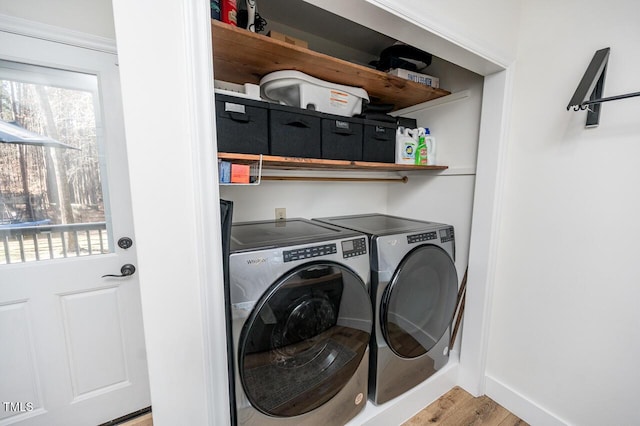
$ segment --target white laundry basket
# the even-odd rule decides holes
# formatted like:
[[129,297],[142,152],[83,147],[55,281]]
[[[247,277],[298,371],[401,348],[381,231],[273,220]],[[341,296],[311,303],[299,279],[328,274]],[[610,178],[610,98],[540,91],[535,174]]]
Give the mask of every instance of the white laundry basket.
[[262,98],[290,106],[349,117],[362,113],[362,100],[369,101],[367,91],[361,88],[337,84],[318,79],[301,72],[293,70],[284,70],[270,73],[264,76],[260,82],[260,89]]

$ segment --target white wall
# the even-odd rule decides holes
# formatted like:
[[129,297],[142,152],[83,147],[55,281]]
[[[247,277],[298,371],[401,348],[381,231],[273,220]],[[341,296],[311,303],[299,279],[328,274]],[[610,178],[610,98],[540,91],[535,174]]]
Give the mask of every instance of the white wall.
[[640,425],[640,416],[637,405],[640,395],[640,273],[637,269],[640,233],[640,191],[636,188],[640,178],[640,120],[640,98],[604,103],[599,128],[584,129],[585,112],[566,112],[566,106],[596,49],[612,47],[604,96],[639,91],[640,43],[640,3],[635,0],[618,0],[606,5],[594,0],[541,1],[524,0],[521,20],[506,179],[487,368],[487,393],[534,424],[550,424],[556,421],[579,425]]
[[372,0],[372,2],[387,7],[423,24],[441,36],[491,59],[499,63],[509,64],[515,56],[517,45],[517,38],[512,35],[517,34],[518,20],[513,18],[518,15],[521,2],[512,0],[472,1],[457,1],[451,2],[436,0]]
[[111,39],[115,39],[112,5],[111,0],[49,0],[45,1],[39,0],[0,0],[0,13],[7,15],[81,32]]
[[[233,221],[237,222],[257,220],[271,220],[275,218],[275,208],[287,208],[287,218],[300,217],[309,219],[319,217],[376,212],[381,213],[386,213],[387,207],[387,188],[389,184],[397,187],[403,184],[394,184],[377,183],[311,182],[307,181],[291,182],[265,181],[258,186],[220,186],[220,198],[234,201]],[[288,175],[309,175],[311,174],[290,173]],[[351,178],[353,174],[340,174]],[[277,175],[287,175],[287,173],[281,172]],[[366,178],[372,176],[359,175]],[[334,172],[332,176],[339,174]]]
[[435,101],[410,107],[396,112],[399,115],[417,119],[419,127],[428,127],[431,133],[436,139],[437,150],[436,160],[438,164],[449,166],[448,173],[461,173],[474,174],[476,169],[484,77],[452,64],[439,58],[434,58],[432,64],[424,71],[440,78],[440,87],[453,93],[449,97],[440,98]]
[[[443,2],[432,2],[433,9],[428,8],[427,2],[414,2],[415,8],[407,7],[407,1],[393,0],[356,0],[337,2],[333,0],[302,0],[304,1],[372,29],[395,39],[429,52],[434,55],[482,75],[487,75],[500,71],[513,61],[515,43],[512,35],[517,27],[517,17],[520,1],[496,0],[481,3],[483,7],[476,6],[477,2],[458,2],[450,8]],[[470,9],[473,13],[459,13]],[[447,23],[455,23],[448,27]]]

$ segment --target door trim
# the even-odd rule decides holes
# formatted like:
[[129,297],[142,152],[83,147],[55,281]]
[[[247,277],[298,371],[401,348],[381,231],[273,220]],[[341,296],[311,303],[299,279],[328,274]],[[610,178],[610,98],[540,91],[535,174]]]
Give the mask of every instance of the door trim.
[[485,77],[484,84],[476,179],[470,240],[469,257],[469,276],[473,278],[475,285],[467,289],[464,326],[465,330],[461,337],[460,362],[461,367],[457,384],[466,389],[475,396],[484,394],[491,319],[491,312],[500,234],[507,158],[508,137],[515,64],[505,70]]
[[[205,380],[206,408],[210,425],[224,425],[231,421],[230,405],[231,397],[227,382],[219,379],[229,376],[226,343],[228,339],[226,325],[222,252],[222,243],[218,177],[213,68],[210,3],[182,0],[185,42],[186,63],[188,98],[189,139],[193,174],[196,229],[202,233],[203,238],[198,238],[197,260],[200,267],[200,291],[203,327],[202,332]],[[208,93],[208,97],[201,94]]]
[[[220,217],[215,130],[210,8],[206,2],[159,0],[151,11],[146,3],[114,0],[113,5],[123,96],[135,228],[138,240],[141,290],[154,418],[158,423],[175,424],[185,422],[206,425],[224,425],[230,422],[228,381],[227,361]],[[178,215],[171,209],[157,209],[158,199],[171,200],[172,206],[180,206]],[[168,82],[172,82],[174,90],[157,90]],[[166,226],[178,219],[186,226]],[[167,315],[166,306],[172,306],[171,315]],[[182,333],[167,333],[167,330],[182,330]],[[188,354],[189,363],[187,367],[183,354]],[[179,348],[168,352],[167,347]]]
[[103,52],[107,53],[116,54],[116,44],[115,40],[51,25],[6,15],[0,13],[0,30],[5,32],[69,45]]

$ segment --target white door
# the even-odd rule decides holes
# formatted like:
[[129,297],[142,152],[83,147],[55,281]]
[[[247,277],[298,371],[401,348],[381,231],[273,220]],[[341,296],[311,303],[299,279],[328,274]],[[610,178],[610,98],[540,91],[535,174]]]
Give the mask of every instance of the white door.
[[[81,149],[48,147],[0,142],[0,187],[6,215],[0,230],[0,425],[97,425],[151,405],[137,273],[122,277],[102,277],[107,274],[120,275],[123,265],[136,265],[136,247],[131,215],[128,174],[116,55],[8,33],[0,31],[0,89],[4,90],[0,112],[0,119],[15,119],[26,128],[28,124],[61,142]],[[128,248],[118,247],[118,239],[129,237],[134,244]],[[60,113],[60,103],[69,103],[68,96],[78,96]],[[39,107],[40,113],[37,124],[32,116]]]

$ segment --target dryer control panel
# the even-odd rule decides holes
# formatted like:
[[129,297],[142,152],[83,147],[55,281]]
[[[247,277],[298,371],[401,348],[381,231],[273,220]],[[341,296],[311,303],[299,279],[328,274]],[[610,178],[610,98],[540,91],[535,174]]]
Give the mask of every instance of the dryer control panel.
[[356,239],[344,241],[342,243],[343,258],[348,258],[361,255],[367,254],[367,247],[365,237]]
[[335,243],[330,243],[332,244],[327,244],[291,250],[287,250],[283,251],[283,258],[284,262],[296,261],[299,260],[312,258],[325,255],[337,253],[337,247]]
[[440,238],[442,243],[448,242],[454,240],[454,230],[451,226],[450,228],[442,229],[440,231]]

